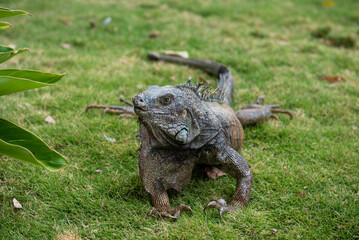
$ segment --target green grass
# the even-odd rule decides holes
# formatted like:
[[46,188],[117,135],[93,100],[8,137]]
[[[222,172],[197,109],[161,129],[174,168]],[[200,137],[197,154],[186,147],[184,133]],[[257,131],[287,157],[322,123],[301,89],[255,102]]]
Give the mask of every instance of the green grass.
[[[80,0],[74,1],[4,0],[2,6],[29,11],[34,17],[19,16],[9,20],[15,27],[1,33],[0,43],[30,48],[32,52],[19,55],[1,67],[31,69],[68,74],[55,86],[2,97],[0,107],[1,117],[14,121],[39,135],[55,149],[68,157],[71,163],[66,170],[56,173],[50,173],[35,166],[12,159],[0,163],[0,230],[2,239],[62,239],[80,237],[84,239],[169,239],[266,239],[270,238],[287,239],[359,239],[359,81],[359,20],[359,1],[336,1],[333,8],[323,8],[321,1],[240,0],[176,1],[155,0],[151,1],[94,1]],[[185,82],[188,77],[214,79],[198,70],[162,63],[148,62],[146,52],[167,49],[188,51],[191,57],[219,61],[229,66],[235,78],[234,110],[252,102],[260,95],[265,95],[267,103],[280,103],[284,109],[293,110],[295,117],[292,122],[282,115],[280,121],[271,121],[259,126],[245,129],[246,138],[242,154],[250,164],[254,177],[250,204],[244,211],[225,215],[221,222],[215,210],[203,215],[203,206],[214,196],[229,199],[235,186],[235,180],[226,175],[214,181],[195,177],[181,194],[171,194],[171,203],[192,205],[194,216],[184,213],[176,223],[148,216],[151,207],[148,196],[141,185],[138,172],[136,150],[139,146],[135,138],[138,126],[135,119],[119,119],[114,116],[101,116],[99,111],[84,112],[85,106],[93,103],[118,104],[121,95],[128,99],[152,85],[180,84]],[[311,36],[311,32],[324,27],[330,27],[333,36],[352,36],[357,42],[354,48],[341,48],[328,46]],[[317,78],[324,75],[339,75],[345,77],[347,81],[332,85]],[[15,210],[11,204],[14,197],[23,204],[24,210]],[[50,114],[57,122],[55,126],[42,121]],[[110,15],[112,23],[102,27],[101,21]],[[114,144],[106,141],[103,134],[118,139]],[[147,36],[154,31],[160,32],[159,37],[152,39]],[[74,46],[68,50],[60,46],[67,41]],[[91,20],[97,24],[97,29],[90,29]],[[62,23],[64,19],[72,22],[71,26]]]

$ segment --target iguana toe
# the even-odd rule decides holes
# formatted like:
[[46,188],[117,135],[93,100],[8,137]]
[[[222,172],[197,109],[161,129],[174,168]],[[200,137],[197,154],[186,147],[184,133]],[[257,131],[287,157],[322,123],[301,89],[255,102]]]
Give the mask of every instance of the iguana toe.
[[193,212],[190,206],[182,204],[177,207],[180,211],[187,211],[191,212],[192,217],[193,216]]
[[236,206],[228,205],[224,199],[214,199],[209,202],[204,209],[205,212],[208,208],[216,208],[219,210],[220,220],[222,220],[223,214],[227,212],[233,212],[238,211],[238,208]]
[[292,121],[293,117],[293,113],[292,112],[287,110],[279,109],[280,105],[279,104],[275,104],[265,105],[264,102],[264,98],[265,97],[262,96],[258,97],[255,103],[242,107],[242,109],[236,112],[236,116],[240,121],[243,126],[251,125],[255,125],[255,124],[266,121],[270,118],[274,119],[279,120],[278,116],[276,114],[280,113],[285,114],[289,116]]
[[150,216],[154,216],[153,217],[157,216],[170,218],[174,220],[175,222],[179,217],[181,212],[184,211],[189,211],[193,216],[193,212],[190,206],[185,205],[181,204],[175,208],[170,207],[168,208],[158,209],[154,207],[152,208],[150,212]]
[[166,217],[170,218],[174,220],[178,220],[177,219],[180,215],[180,211],[178,211],[178,210],[174,212],[170,210],[171,211],[165,210],[159,210],[154,207],[153,207],[150,212],[150,216],[154,217],[157,216]]

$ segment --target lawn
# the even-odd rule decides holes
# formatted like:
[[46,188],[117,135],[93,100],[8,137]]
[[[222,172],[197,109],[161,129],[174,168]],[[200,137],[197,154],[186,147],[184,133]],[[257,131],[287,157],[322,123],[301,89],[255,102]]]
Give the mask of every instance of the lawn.
[[[341,1],[263,0],[254,1],[234,0],[181,1],[177,0],[130,1],[110,0],[105,1],[83,0],[44,1],[36,0],[3,0],[1,6],[29,11],[34,17],[20,16],[8,19],[15,27],[1,32],[0,42],[5,45],[31,48],[31,53],[24,53],[3,64],[2,68],[33,69],[68,74],[54,86],[1,97],[0,116],[25,127],[43,138],[52,147],[69,158],[70,164],[65,170],[54,173],[14,159],[3,157],[0,163],[0,238],[5,239],[250,239],[359,239],[359,11],[359,2],[354,0]],[[211,81],[210,86],[215,87],[215,78],[195,69],[164,63],[150,62],[145,55],[150,51],[169,50],[188,51],[191,57],[218,61],[228,66],[235,78],[234,109],[253,102],[259,95],[264,95],[267,103],[281,104],[282,108],[292,110],[295,117],[291,122],[287,116],[245,129],[246,137],[241,153],[250,165],[254,178],[250,205],[241,212],[228,214],[220,222],[217,211],[213,210],[203,213],[203,206],[214,197],[223,197],[229,201],[235,186],[235,180],[228,176],[212,180],[199,176],[195,177],[182,193],[171,193],[171,205],[188,204],[193,208],[194,215],[183,213],[177,222],[148,216],[151,208],[148,196],[141,184],[138,171],[136,149],[140,146],[135,137],[138,127],[135,118],[122,118],[112,115],[101,116],[101,111],[93,110],[86,114],[84,110],[88,104],[122,104],[119,99],[123,97],[128,100],[151,85],[177,85],[185,82],[190,75],[195,81],[201,77]],[[333,41],[314,37],[313,33],[329,26],[331,38],[344,38],[356,42],[355,47],[340,47]],[[320,79],[321,76],[342,76],[346,81],[332,84]],[[23,205],[23,209],[15,209],[11,203],[14,197]],[[43,122],[48,115],[57,122],[51,125]],[[113,20],[107,25],[101,24],[108,16]],[[107,141],[104,135],[117,139],[114,143]],[[157,37],[149,38],[150,33],[158,33]]]

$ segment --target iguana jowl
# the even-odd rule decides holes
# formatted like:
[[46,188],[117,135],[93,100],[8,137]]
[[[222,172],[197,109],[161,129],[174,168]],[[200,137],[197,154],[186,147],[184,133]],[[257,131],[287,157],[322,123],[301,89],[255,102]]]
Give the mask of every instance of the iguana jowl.
[[200,84],[192,85],[190,80],[185,84],[177,86],[167,86],[161,87],[153,86],[133,98],[133,107],[124,107],[91,105],[87,108],[102,107],[107,111],[128,114],[135,112],[139,119],[141,145],[139,151],[139,167],[140,175],[144,188],[150,194],[152,206],[151,214],[177,219],[183,210],[192,211],[188,205],[180,205],[174,208],[170,205],[167,190],[172,189],[179,191],[190,181],[193,168],[198,164],[214,165],[235,178],[237,182],[234,194],[228,205],[224,199],[216,199],[209,202],[205,208],[219,208],[220,218],[224,212],[235,211],[242,208],[248,204],[253,180],[252,174],[246,161],[238,152],[243,144],[244,134],[242,126],[254,124],[271,118],[278,118],[274,113],[286,113],[292,118],[292,112],[278,109],[280,105],[260,105],[260,98],[253,104],[247,106],[236,112],[230,106],[233,89],[233,80],[231,72],[224,66],[216,62],[176,57],[150,53],[149,59],[183,64],[199,68],[210,74],[218,76],[218,92],[210,92]]

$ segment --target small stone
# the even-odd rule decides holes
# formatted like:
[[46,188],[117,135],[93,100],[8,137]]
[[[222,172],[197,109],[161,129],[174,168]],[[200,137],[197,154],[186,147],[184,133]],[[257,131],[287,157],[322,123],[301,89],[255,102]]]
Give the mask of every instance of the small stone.
[[111,17],[107,17],[107,18],[103,20],[102,24],[103,26],[107,25],[111,23],[112,19]]

